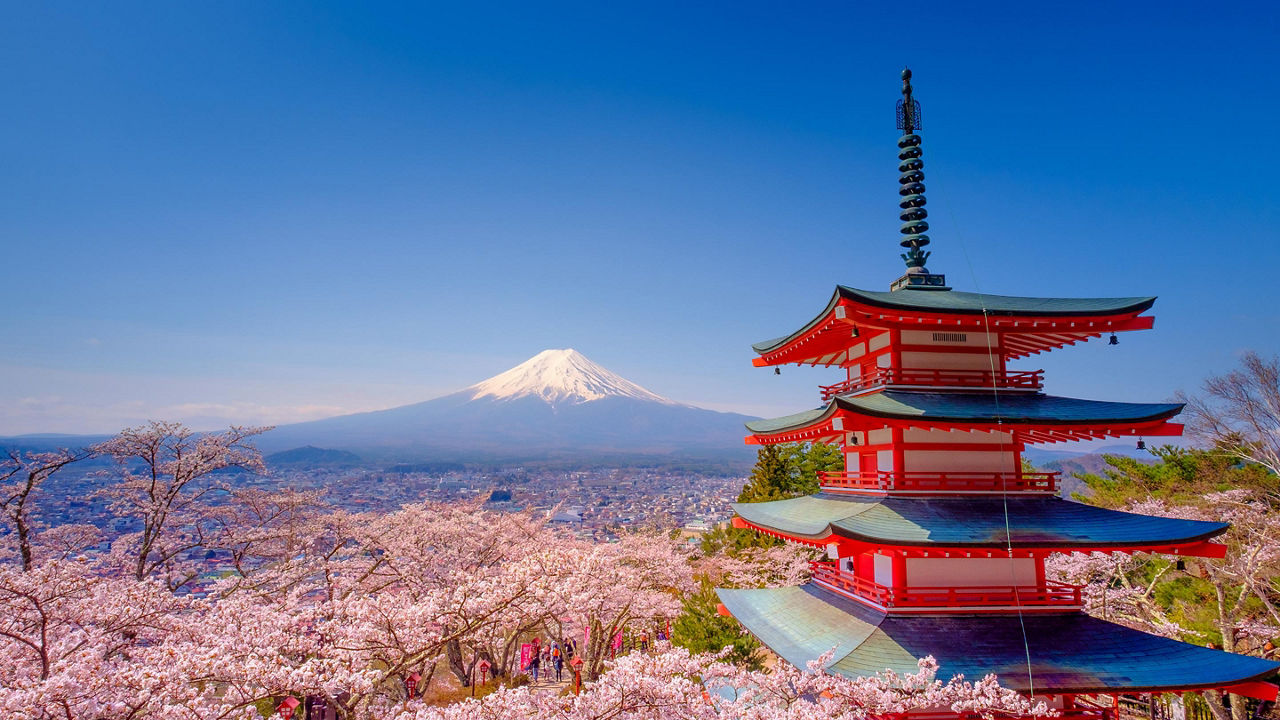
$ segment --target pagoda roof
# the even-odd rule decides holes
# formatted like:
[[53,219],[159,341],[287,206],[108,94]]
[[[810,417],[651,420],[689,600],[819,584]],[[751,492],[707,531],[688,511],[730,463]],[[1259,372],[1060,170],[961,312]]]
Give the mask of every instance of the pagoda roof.
[[813,542],[825,542],[840,538],[878,545],[953,548],[965,547],[1094,549],[1111,548],[1154,548],[1201,543],[1228,530],[1227,523],[1155,517],[1107,509],[1051,497],[915,497],[842,495],[822,492],[814,495],[769,502],[732,504],[737,515],[751,525],[793,538]]
[[[976,392],[926,392],[906,390],[886,390],[879,392],[858,395],[850,394],[836,396],[824,407],[778,418],[746,422],[746,428],[756,435],[773,435],[817,426],[838,415],[901,421],[895,424],[925,427],[954,424],[1059,426],[1064,425],[1115,425],[1157,423],[1178,414],[1184,405],[1176,403],[1130,403],[1090,400],[1053,396],[1036,393],[988,391]],[[860,429],[842,423],[842,430]],[[873,422],[867,426],[884,426],[883,422]]]
[[[1152,319],[1135,317],[1155,304],[1155,296],[1110,298],[1041,298],[993,295],[947,290],[906,289],[894,291],[868,291],[838,284],[827,306],[807,324],[790,334],[753,344],[753,349],[764,357],[757,359],[757,364],[796,362],[830,363],[802,357],[791,357],[786,349],[801,340],[814,340],[834,332],[841,338],[848,338],[847,328],[857,323],[878,326],[896,323],[903,326],[932,327],[934,322],[949,326],[953,323],[968,326],[980,325],[997,331],[1022,333],[1029,336],[1013,342],[1003,352],[1010,357],[1020,357],[1096,337],[1105,332],[1150,328]],[[929,319],[929,325],[912,325],[908,319],[920,322]],[[1011,322],[1011,318],[1025,318],[1029,322]]]
[[938,678],[944,681],[959,673],[972,681],[994,672],[1002,685],[1016,690],[1043,693],[1080,693],[1125,691],[1169,691],[1232,686],[1270,676],[1280,667],[1275,661],[1217,651],[1145,633],[1079,613],[1027,614],[888,615],[812,585],[758,590],[717,590],[725,608],[759,640],[790,663],[801,668],[830,650],[836,651],[826,670],[851,678],[871,675],[888,669],[900,673],[917,673],[917,659],[932,655],[939,663]]

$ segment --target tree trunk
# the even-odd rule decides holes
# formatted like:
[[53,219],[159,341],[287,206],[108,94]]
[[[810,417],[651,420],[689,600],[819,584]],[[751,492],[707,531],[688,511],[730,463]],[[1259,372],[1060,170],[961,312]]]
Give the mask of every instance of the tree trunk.
[[463,687],[469,687],[471,683],[469,675],[469,669],[466,664],[464,659],[460,641],[456,639],[446,642],[446,654],[450,669],[455,675]]
[[[1217,605],[1218,628],[1222,638],[1224,652],[1236,652],[1236,647],[1233,624],[1228,617],[1226,590],[1220,578],[1211,578],[1214,587]],[[1220,702],[1229,703],[1229,707],[1231,720],[1247,720],[1245,698],[1235,694],[1229,694],[1224,697],[1222,693],[1215,693],[1219,698]]]
[[1230,720],[1233,714],[1227,710],[1225,703],[1225,699],[1223,693],[1215,690],[1204,690],[1202,695],[1207,705],[1215,720]]

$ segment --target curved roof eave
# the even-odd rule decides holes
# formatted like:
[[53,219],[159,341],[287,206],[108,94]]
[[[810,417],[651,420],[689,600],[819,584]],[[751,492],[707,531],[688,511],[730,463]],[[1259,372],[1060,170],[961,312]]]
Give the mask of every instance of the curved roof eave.
[[774,434],[810,425],[825,420],[836,412],[837,407],[834,400],[825,406],[811,410],[777,418],[748,421],[743,425],[754,434]]
[[810,321],[799,329],[787,335],[753,344],[753,350],[762,355],[784,346],[797,337],[804,334],[817,325],[833,311],[841,298],[840,286],[837,286],[827,306]]
[[840,410],[860,415],[885,419],[947,423],[996,423],[1014,425],[1081,425],[1155,422],[1168,419],[1180,413],[1185,405],[1181,403],[1126,403],[1069,398],[1039,394],[976,392],[970,393],[885,390],[880,392],[851,396],[836,396],[826,406],[782,417],[751,421],[744,424],[751,433],[758,435],[773,435],[801,429],[826,420]]
[[985,314],[1006,316],[1025,315],[1052,317],[1103,316],[1144,312],[1152,306],[1158,297],[1152,296],[1109,298],[1043,298],[994,295],[956,291],[933,292],[909,291],[868,291],[841,285],[836,289],[836,295],[859,303],[887,309],[921,311],[971,315]]
[[801,667],[836,647],[838,653],[828,665],[828,670],[851,678],[869,675],[889,669],[905,673],[916,672],[918,658],[931,654],[939,663],[938,678],[945,679],[957,674],[976,678],[993,672],[1004,687],[1066,694],[1123,691],[1167,691],[1221,687],[1267,678],[1280,667],[1275,661],[1213,650],[1138,631],[1080,613],[953,615],[888,615],[811,585],[757,590],[716,590],[727,609],[752,634],[794,666]]
[[883,390],[879,392],[853,396],[836,396],[832,401],[838,408],[873,417],[909,420],[919,419],[952,422],[1019,424],[1079,424],[1151,422],[1168,419],[1180,413],[1185,403],[1131,403],[1091,400],[1041,394],[977,392],[962,393]]
[[988,497],[862,497],[819,493],[810,496],[758,503],[736,503],[731,506],[740,517],[754,525],[797,538],[817,542],[835,537],[873,544],[902,547],[1043,548],[1132,548],[1185,545],[1206,541],[1227,531],[1228,523],[1147,516],[1075,503],[1054,497],[1014,498]]
[[829,303],[817,316],[797,330],[787,335],[752,344],[753,350],[761,355],[776,351],[808,332],[828,316],[842,299],[891,310],[932,312],[965,315],[979,315],[983,314],[1005,316],[1030,315],[1041,317],[1080,317],[1140,313],[1150,308],[1156,300],[1156,296],[1114,298],[1036,298],[992,295],[954,291],[867,291],[838,284]]

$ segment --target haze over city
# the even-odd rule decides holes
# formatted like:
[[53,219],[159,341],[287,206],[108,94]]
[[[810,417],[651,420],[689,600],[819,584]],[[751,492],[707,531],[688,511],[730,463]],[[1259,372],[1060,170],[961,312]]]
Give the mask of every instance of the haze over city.
[[822,309],[836,283],[883,291],[899,273],[893,107],[901,67],[913,67],[928,151],[933,268],[960,290],[1039,296],[1157,295],[1155,332],[1127,334],[1115,348],[1096,341],[1021,363],[1046,369],[1054,394],[1157,402],[1235,365],[1240,351],[1278,352],[1280,321],[1266,274],[1280,261],[1275,223],[1276,14],[1260,2],[1214,8],[1162,4],[877,8],[831,3],[796,9],[762,2],[716,7],[580,4],[375,8],[324,4],[298,9],[244,2],[197,6],[10,4],[0,29],[9,111],[0,144],[0,232],[9,278],[0,291],[0,433],[110,433],[152,418],[179,420],[201,430],[237,423],[287,423],[408,404],[450,393],[497,374],[548,348],[573,347],[621,376],[674,401],[764,417],[797,411],[832,371],[752,369],[750,343],[789,332]]

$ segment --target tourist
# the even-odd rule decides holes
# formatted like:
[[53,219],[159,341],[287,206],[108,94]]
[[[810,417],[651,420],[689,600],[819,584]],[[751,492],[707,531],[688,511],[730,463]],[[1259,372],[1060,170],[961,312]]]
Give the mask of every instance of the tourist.
[[562,682],[563,659],[561,647],[559,643],[553,643],[551,650],[551,656],[556,678],[556,682]]
[[528,668],[527,668],[532,679],[533,684],[537,684],[539,680],[540,656],[535,649],[535,652],[529,663]]

